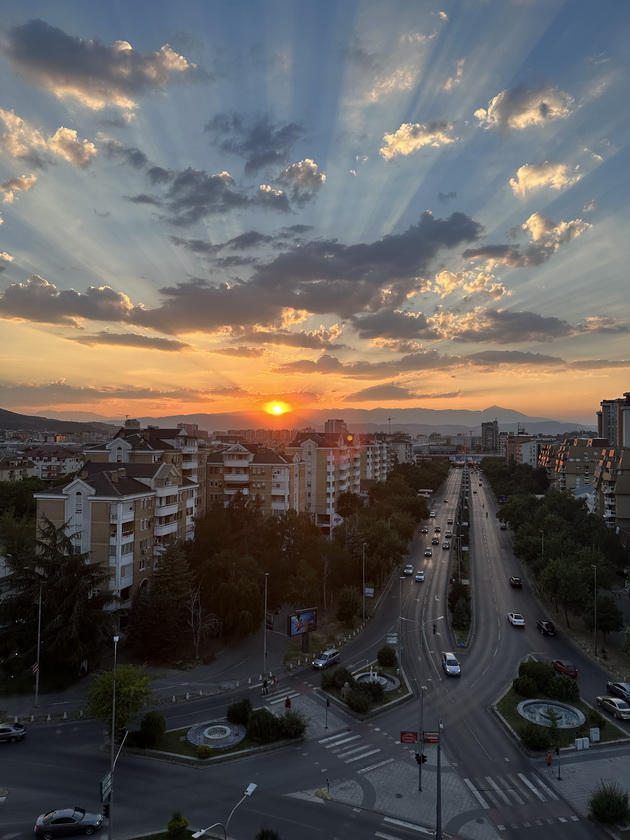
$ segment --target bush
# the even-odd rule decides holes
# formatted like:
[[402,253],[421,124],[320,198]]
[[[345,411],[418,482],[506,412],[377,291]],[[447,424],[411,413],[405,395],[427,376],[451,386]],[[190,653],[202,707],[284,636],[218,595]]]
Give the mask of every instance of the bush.
[[166,720],[163,714],[156,711],[151,711],[143,716],[139,733],[139,746],[149,749],[155,747],[159,742],[166,730]]
[[197,759],[206,759],[210,757],[212,753],[212,749],[208,745],[202,744],[197,747],[196,754]]
[[452,619],[451,619],[453,627],[457,629],[464,629],[470,624],[471,618],[471,605],[468,597],[461,597],[456,603],[452,613]]
[[370,701],[370,697],[368,693],[362,690],[358,686],[352,689],[349,693],[346,701],[348,706],[354,711],[360,714],[367,713],[370,709],[371,704]]
[[463,597],[467,602],[470,598],[470,587],[459,582],[452,584],[448,594],[448,606],[451,613],[454,612],[456,605]]
[[180,840],[184,837],[189,824],[189,821],[178,811],[174,811],[167,825],[169,840]]
[[383,700],[384,694],[384,687],[380,682],[365,681],[356,685],[358,689],[366,693],[371,703],[377,703]]
[[262,744],[270,743],[278,739],[280,731],[279,719],[266,708],[252,710],[248,720],[246,736],[255,743]]
[[512,684],[515,691],[520,695],[527,698],[533,698],[538,692],[538,688],[536,682],[529,676],[519,676],[514,679]]
[[307,727],[307,719],[299,710],[287,710],[277,718],[279,723],[279,730],[280,736],[284,738],[295,739],[301,737],[305,734]]
[[570,677],[565,675],[554,676],[548,685],[546,693],[551,698],[563,702],[574,702],[578,701],[580,696],[577,681]]
[[233,724],[247,726],[252,710],[252,704],[249,698],[243,698],[240,700],[235,702],[228,707],[227,714],[227,721]]
[[519,733],[523,744],[529,749],[538,751],[542,751],[548,749],[550,745],[550,739],[548,730],[533,723],[527,723],[521,729]]
[[[339,668],[330,673],[331,679],[330,686],[340,691],[347,682],[352,689],[356,684],[355,679],[350,671],[346,668]],[[322,682],[322,688],[324,683]]]
[[593,818],[603,823],[622,823],[630,816],[628,793],[616,782],[600,782],[593,794],[590,801],[590,813]]
[[347,586],[342,588],[339,594],[338,607],[336,616],[339,621],[343,623],[346,628],[354,628],[355,617],[360,613],[362,605],[361,597],[358,590]]
[[535,681],[538,691],[547,693],[547,687],[549,683],[554,677],[555,672],[551,666],[547,663],[534,660],[528,660],[520,663],[519,670],[519,677],[528,677]]
[[396,650],[391,645],[385,645],[378,651],[377,658],[378,664],[382,667],[394,667],[397,662]]
[[605,728],[607,722],[605,718],[597,710],[593,709],[589,711],[587,718],[590,727],[596,727],[602,730]]

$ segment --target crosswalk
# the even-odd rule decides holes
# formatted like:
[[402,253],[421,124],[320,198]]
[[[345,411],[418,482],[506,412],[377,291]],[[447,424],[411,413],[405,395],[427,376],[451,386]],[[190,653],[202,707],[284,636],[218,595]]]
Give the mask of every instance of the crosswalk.
[[[318,743],[335,754],[337,758],[349,765],[355,765],[358,774],[364,774],[396,761],[394,757],[385,757],[381,749],[373,744],[365,742],[362,735],[343,732],[318,740]],[[381,758],[377,758],[380,754]]]
[[509,806],[558,801],[560,797],[549,784],[535,773],[526,773],[504,774],[495,777],[491,776],[477,777],[473,780],[466,778],[462,780],[481,808],[486,809],[501,808]]

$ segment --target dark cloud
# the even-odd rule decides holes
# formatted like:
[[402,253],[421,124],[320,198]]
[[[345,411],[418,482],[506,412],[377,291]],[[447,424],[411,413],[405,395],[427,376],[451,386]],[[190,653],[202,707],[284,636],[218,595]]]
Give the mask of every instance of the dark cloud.
[[35,19],[9,30],[6,41],[6,54],[19,71],[34,84],[50,91],[60,97],[73,97],[89,108],[98,110],[110,105],[127,108],[135,107],[135,98],[142,94],[161,89],[175,76],[193,78],[197,69],[167,46],[151,53],[140,53],[123,40],[109,47],[96,40],[85,41],[39,19]]
[[102,142],[102,147],[107,157],[114,160],[117,160],[136,169],[145,168],[148,164],[148,160],[145,154],[141,150],[136,147],[127,147],[117,141],[109,139]]
[[149,400],[164,403],[172,403],[176,406],[197,401],[214,402],[207,392],[191,389],[158,390],[139,386],[112,387],[77,386],[69,385],[63,379],[55,382],[46,382],[35,385],[31,383],[0,383],[0,403],[5,404],[34,406],[43,411],[48,406],[60,404],[92,405],[102,400],[141,401]]
[[154,196],[149,195],[145,193],[141,193],[133,196],[127,196],[126,198],[129,202],[142,205],[142,204],[146,205],[159,207],[161,204],[160,200]]
[[370,339],[384,338],[405,339],[422,339],[441,338],[440,334],[432,327],[428,323],[424,313],[409,313],[396,310],[384,309],[376,313],[353,319],[352,325],[361,338]]
[[274,331],[254,330],[245,330],[238,333],[238,340],[245,340],[259,342],[265,344],[296,347],[308,349],[322,349],[337,350],[342,349],[343,345],[331,343],[335,334],[329,331],[309,332],[301,330],[297,331],[279,330]]
[[383,400],[401,402],[400,401],[454,398],[462,395],[460,391],[444,393],[419,393],[401,385],[393,384],[384,384],[369,387],[345,396],[342,401],[347,402]]
[[274,370],[281,373],[298,375],[309,374],[337,375],[345,378],[362,379],[380,379],[397,376],[401,373],[410,372],[444,370],[452,367],[466,364],[465,360],[460,357],[450,356],[440,356],[437,351],[419,351],[403,356],[400,360],[373,363],[364,361],[344,363],[336,357],[325,354],[315,361],[305,359],[278,365]]
[[211,138],[211,142],[221,151],[231,153],[245,159],[245,172],[251,174],[271,165],[281,165],[287,158],[295,143],[305,137],[305,129],[299,122],[273,124],[268,117],[262,116],[250,121],[241,115],[231,112],[216,115],[205,125],[205,130]]
[[168,215],[168,221],[175,225],[187,225],[201,220],[209,215],[227,213],[247,206],[249,199],[235,184],[234,179],[226,173],[211,175],[204,171],[188,168],[177,173],[173,178],[167,191],[165,205]]
[[453,200],[457,198],[457,193],[453,191],[446,192],[448,193],[440,192],[438,194],[438,200],[443,203],[447,203],[448,201]]
[[594,370],[610,368],[615,369],[621,369],[630,368],[630,359],[616,360],[596,359],[594,360],[580,360],[569,363],[568,367],[581,370]]
[[573,329],[567,322],[554,317],[546,317],[530,312],[516,312],[508,310],[498,310],[488,309],[476,316],[468,328],[455,329],[450,337],[457,341],[479,341],[503,344],[522,342],[534,342],[549,341],[572,334]]
[[131,333],[123,334],[117,334],[104,331],[93,335],[82,335],[70,339],[84,345],[93,346],[107,345],[112,346],[126,346],[140,349],[157,350],[168,352],[179,352],[190,349],[190,345],[180,341]]
[[472,354],[465,357],[471,364],[480,367],[487,367],[491,369],[499,365],[517,366],[554,367],[563,366],[565,363],[563,358],[534,353],[515,351],[495,351],[490,350]]
[[543,245],[537,246],[532,245],[524,249],[519,245],[487,245],[476,249],[466,249],[463,253],[463,257],[467,259],[484,259],[492,262],[514,267],[537,266],[547,261],[551,256],[553,251]]
[[237,346],[239,347],[224,347],[212,348],[211,352],[216,354],[235,357],[250,358],[258,359],[268,351],[261,347]]

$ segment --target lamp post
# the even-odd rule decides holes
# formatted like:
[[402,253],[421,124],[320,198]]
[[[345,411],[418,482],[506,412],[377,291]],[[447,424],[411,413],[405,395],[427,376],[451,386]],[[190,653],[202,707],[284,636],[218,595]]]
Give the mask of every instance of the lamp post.
[[402,583],[405,579],[402,575],[399,578],[399,606],[398,629],[398,667],[400,670],[401,660],[401,654],[402,646],[401,642],[402,628]]
[[541,539],[541,565],[544,565],[544,531],[540,529]]
[[362,619],[364,625],[365,623],[365,549],[367,544],[363,542],[362,549]]
[[39,587],[38,608],[37,646],[36,649],[35,674],[35,708],[38,708],[39,704],[40,669],[41,634],[42,612],[42,597],[43,579],[40,579]]
[[265,573],[264,597],[263,634],[263,663],[262,676],[265,680],[267,672],[267,623],[268,601],[268,581],[269,573]]
[[111,733],[110,739],[111,743],[110,760],[110,782],[109,805],[109,840],[113,840],[114,835],[113,810],[114,786],[115,752],[116,726],[116,680],[117,658],[117,645],[119,641],[119,635],[113,636],[114,648],[113,680],[112,691],[112,710]]
[[594,604],[593,602],[594,610],[594,653],[597,657],[597,568],[596,564],[591,564],[594,571]]
[[250,783],[247,787],[242,797],[232,809],[225,823],[216,822],[204,829],[196,831],[191,836],[196,840],[205,834],[211,829],[218,826],[222,828],[223,832],[224,840],[228,840],[227,833],[229,823],[234,813],[238,807],[245,799],[253,794],[257,787],[256,783]]
[[442,827],[441,791],[441,746],[442,722],[439,718],[438,723],[437,763],[436,796],[436,832],[435,834],[436,840],[443,840]]

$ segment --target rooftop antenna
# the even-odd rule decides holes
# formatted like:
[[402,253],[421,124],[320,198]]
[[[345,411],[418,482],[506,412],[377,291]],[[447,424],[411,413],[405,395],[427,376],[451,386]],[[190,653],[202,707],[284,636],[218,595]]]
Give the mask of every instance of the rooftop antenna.
[[394,418],[390,417],[386,419],[388,419],[389,427],[389,434],[391,437],[391,421],[396,418]]

